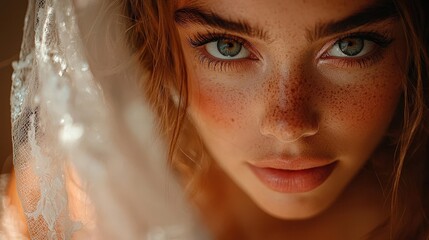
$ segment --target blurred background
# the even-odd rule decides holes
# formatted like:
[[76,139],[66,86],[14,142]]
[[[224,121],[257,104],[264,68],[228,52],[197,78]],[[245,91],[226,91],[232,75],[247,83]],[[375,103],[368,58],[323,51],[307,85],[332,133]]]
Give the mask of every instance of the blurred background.
[[0,9],[0,162],[1,172],[6,172],[10,170],[11,164],[10,166],[11,161],[5,161],[10,157],[12,152],[11,141],[10,104],[9,101],[10,96],[11,80],[12,69],[11,64],[14,61],[18,59],[22,35],[25,13],[27,4],[27,0],[3,0]]

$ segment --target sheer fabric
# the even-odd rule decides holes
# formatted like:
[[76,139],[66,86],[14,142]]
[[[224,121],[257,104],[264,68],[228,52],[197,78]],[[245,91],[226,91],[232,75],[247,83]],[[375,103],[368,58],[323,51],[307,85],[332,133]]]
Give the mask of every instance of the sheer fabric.
[[24,224],[20,220],[18,211],[15,207],[11,205],[10,200],[6,193],[7,188],[9,180],[9,174],[2,174],[0,177],[0,235],[0,239],[6,239],[25,240],[29,239],[23,234],[25,228]]
[[114,1],[89,0],[85,1],[57,0],[29,0],[20,60],[13,64],[14,69],[11,102],[12,107],[13,157],[19,195],[24,210],[31,239],[204,239],[202,231],[185,200],[180,187],[169,169],[166,159],[166,150],[163,140],[156,134],[154,118],[140,93],[137,80],[145,75],[126,48],[125,31],[120,9]]

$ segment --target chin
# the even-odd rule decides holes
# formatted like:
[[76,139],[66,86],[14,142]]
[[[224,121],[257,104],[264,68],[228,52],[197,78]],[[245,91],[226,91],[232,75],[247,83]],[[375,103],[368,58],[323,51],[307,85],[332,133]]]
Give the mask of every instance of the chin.
[[262,210],[273,217],[280,219],[287,220],[304,220],[313,218],[319,215],[325,211],[329,206],[322,207],[320,206],[316,206],[306,207],[301,206],[297,207],[290,207],[274,208],[270,207],[262,208]]
[[279,193],[270,196],[266,194],[267,195],[259,195],[255,198],[253,200],[264,212],[276,218],[286,220],[303,220],[310,219],[316,217],[324,212],[331,207],[334,203],[337,197],[332,195],[321,195],[308,193],[298,194],[283,194]]

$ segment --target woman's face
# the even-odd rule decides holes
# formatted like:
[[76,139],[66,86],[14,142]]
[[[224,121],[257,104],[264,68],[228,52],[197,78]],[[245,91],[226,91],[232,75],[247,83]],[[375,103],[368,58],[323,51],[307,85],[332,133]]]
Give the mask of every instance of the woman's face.
[[380,3],[376,1],[310,0],[305,1],[263,0],[207,0],[203,1],[183,1],[174,15],[184,51],[189,76],[190,96],[189,114],[202,139],[213,158],[238,186],[242,188],[262,209],[274,216],[286,219],[294,219],[311,217],[330,206],[349,184],[372,155],[386,132],[399,100],[403,73],[404,43],[399,22],[395,17],[392,4]]

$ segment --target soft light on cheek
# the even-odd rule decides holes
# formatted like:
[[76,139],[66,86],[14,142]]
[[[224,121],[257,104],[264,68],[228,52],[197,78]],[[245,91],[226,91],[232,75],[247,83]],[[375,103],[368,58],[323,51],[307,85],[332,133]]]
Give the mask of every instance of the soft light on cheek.
[[191,85],[190,98],[190,109],[191,113],[196,120],[204,122],[206,124],[228,127],[232,127],[236,126],[242,120],[245,98],[244,94],[240,91],[233,89],[227,89],[227,87],[215,83],[209,79],[201,78],[197,80],[195,79],[192,80],[193,84]]

